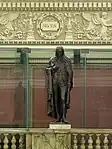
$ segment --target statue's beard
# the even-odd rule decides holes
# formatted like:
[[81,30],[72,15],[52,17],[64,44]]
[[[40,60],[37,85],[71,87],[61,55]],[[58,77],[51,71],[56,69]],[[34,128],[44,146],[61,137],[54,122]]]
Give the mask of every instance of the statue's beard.
[[61,58],[63,56],[61,55],[57,55],[57,58]]

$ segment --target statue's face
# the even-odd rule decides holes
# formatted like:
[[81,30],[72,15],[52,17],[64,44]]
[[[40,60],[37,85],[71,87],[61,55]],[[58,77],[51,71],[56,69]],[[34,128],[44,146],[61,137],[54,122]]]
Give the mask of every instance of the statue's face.
[[56,49],[57,55],[57,57],[59,57],[63,56],[63,51],[61,47],[60,47]]

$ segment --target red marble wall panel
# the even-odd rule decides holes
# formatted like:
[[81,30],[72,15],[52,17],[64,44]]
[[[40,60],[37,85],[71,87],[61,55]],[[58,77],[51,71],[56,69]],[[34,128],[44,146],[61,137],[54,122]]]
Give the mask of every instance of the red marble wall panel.
[[[87,69],[86,76],[87,81],[86,82],[86,127],[89,128],[99,128],[103,127],[104,128],[108,128],[112,127],[112,118],[111,120],[112,108],[112,70],[110,69],[105,69],[101,68],[97,69],[96,68],[92,69]],[[47,116],[46,109],[46,100],[45,79],[45,74],[43,70],[34,69],[33,72],[34,79],[33,90],[33,121],[34,127],[47,127],[49,122],[53,121],[55,120]],[[68,112],[67,118],[71,123],[73,127],[83,127],[84,109],[84,73],[83,69],[75,69],[74,74],[74,87],[71,93],[71,107],[69,111]]]

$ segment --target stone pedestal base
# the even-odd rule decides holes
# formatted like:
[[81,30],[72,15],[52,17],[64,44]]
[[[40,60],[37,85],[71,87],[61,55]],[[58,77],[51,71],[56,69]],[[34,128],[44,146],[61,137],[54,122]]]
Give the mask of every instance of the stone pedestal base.
[[49,129],[53,129],[57,130],[61,129],[62,130],[67,130],[71,129],[71,124],[67,124],[59,123],[50,123],[49,125]]
[[[32,133],[32,149],[70,149],[72,148],[71,139],[71,128],[70,130],[68,129],[67,131],[67,128],[70,128],[70,124],[60,124],[61,125],[63,126],[59,127],[59,124],[51,124],[48,126],[50,126],[50,130],[48,127],[48,129],[44,129],[40,130],[37,129],[38,133],[36,132]],[[51,128],[55,128],[56,129],[51,129]]]

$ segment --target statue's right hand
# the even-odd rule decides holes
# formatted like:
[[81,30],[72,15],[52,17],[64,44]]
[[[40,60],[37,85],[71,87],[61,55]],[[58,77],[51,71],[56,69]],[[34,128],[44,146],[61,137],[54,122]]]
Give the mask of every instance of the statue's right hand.
[[59,68],[60,67],[54,66],[53,69],[53,71],[57,71]]

